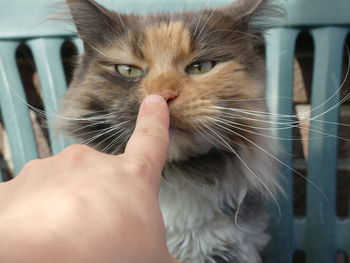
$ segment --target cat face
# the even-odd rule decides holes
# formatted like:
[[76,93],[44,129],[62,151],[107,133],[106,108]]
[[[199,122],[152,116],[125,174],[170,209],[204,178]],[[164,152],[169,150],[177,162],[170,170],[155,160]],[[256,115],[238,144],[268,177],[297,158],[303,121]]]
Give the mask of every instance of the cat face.
[[144,97],[150,94],[160,94],[168,102],[171,122],[170,129],[169,161],[179,161],[209,152],[214,148],[225,150],[234,150],[246,144],[240,135],[254,141],[254,133],[245,131],[241,128],[247,126],[262,127],[264,122],[256,122],[250,118],[244,118],[249,110],[263,110],[265,106],[259,99],[263,93],[264,81],[264,69],[263,62],[259,53],[260,31],[252,24],[266,4],[264,0],[240,0],[228,6],[194,12],[187,12],[179,14],[162,14],[143,17],[134,15],[122,15],[108,10],[91,0],[70,0],[68,3],[80,36],[84,40],[85,51],[76,70],[74,79],[64,99],[62,115],[68,117],[61,125],[66,132],[80,141],[102,151],[115,154],[123,152],[125,145],[133,130],[139,106]]

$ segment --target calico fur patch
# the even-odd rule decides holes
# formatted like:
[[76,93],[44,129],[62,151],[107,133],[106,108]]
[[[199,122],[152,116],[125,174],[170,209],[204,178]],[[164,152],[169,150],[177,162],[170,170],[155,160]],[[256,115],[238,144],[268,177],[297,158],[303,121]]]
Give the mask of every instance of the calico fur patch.
[[[268,238],[264,231],[267,225],[267,217],[262,205],[265,199],[276,199],[275,194],[280,188],[276,175],[276,162],[273,157],[276,152],[276,143],[270,133],[268,112],[264,99],[265,75],[264,62],[261,52],[262,34],[266,28],[265,15],[276,10],[269,0],[239,0],[229,5],[200,11],[171,14],[162,13],[145,16],[121,14],[106,9],[92,0],[67,0],[80,37],[84,40],[85,52],[81,57],[72,83],[64,99],[61,114],[67,117],[61,124],[62,129],[79,142],[89,145],[103,152],[114,154],[122,153],[134,127],[139,106],[144,97],[150,94],[160,94],[168,103],[170,114],[170,141],[167,164],[164,169],[160,200],[168,237],[168,248],[183,263],[204,263],[222,260],[226,262],[251,263],[261,262],[258,252],[266,245]],[[123,74],[119,71],[120,65],[128,70]],[[134,77],[133,70],[138,73]]]

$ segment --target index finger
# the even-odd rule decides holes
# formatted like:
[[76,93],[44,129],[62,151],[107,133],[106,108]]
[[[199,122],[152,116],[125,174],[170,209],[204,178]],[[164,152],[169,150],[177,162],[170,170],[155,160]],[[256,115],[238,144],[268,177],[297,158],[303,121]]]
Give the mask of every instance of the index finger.
[[150,95],[144,99],[140,107],[135,129],[135,130],[126,147],[125,154],[136,160],[138,159],[146,162],[151,165],[151,166],[157,174],[161,174],[163,168],[167,157],[169,138],[169,112],[167,104],[161,96],[155,95]]

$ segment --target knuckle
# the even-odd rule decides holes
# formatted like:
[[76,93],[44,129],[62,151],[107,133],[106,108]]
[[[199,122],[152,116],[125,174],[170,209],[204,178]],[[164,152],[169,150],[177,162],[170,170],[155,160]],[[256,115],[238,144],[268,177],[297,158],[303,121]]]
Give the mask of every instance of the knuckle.
[[133,178],[135,184],[134,186],[139,188],[140,189],[151,189],[148,187],[156,185],[156,183],[151,163],[150,163],[145,160],[139,160],[135,162],[129,167],[129,176]]
[[41,160],[39,159],[35,159],[30,161],[23,167],[23,171],[30,171],[37,168],[41,162]]
[[130,175],[139,176],[143,176],[148,173],[149,170],[151,165],[145,160],[143,159],[135,159],[127,165],[127,170]]
[[80,161],[82,160],[92,153],[94,150],[88,146],[84,145],[75,144],[75,145],[68,146],[67,148],[62,151],[60,155],[64,158],[74,161]]
[[149,191],[151,185],[152,187],[156,184],[154,175],[153,174],[152,164],[148,161],[146,159],[138,158],[136,159],[131,159],[130,162],[126,162],[126,165],[125,165],[127,176],[132,179],[133,183],[133,186],[140,190],[145,191],[143,190]]

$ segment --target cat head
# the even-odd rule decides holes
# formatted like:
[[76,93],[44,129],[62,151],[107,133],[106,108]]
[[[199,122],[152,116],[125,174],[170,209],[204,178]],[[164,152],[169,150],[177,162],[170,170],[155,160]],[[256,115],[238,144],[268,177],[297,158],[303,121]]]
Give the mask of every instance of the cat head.
[[92,0],[67,0],[73,20],[77,27],[78,33],[84,44],[85,52],[81,57],[75,73],[73,81],[65,97],[61,113],[67,118],[61,124],[64,130],[79,141],[102,151],[115,154],[123,152],[125,145],[133,130],[139,106],[144,97],[150,94],[159,94],[168,102],[171,120],[170,133],[169,162],[185,160],[191,157],[207,153],[213,149],[219,149],[225,151],[239,151],[241,146],[245,147],[249,144],[243,137],[255,141],[255,129],[246,127],[263,127],[265,122],[256,120],[248,115],[250,111],[265,110],[265,103],[259,99],[263,96],[265,81],[264,63],[261,55],[262,35],[266,28],[265,17],[273,9],[269,0],[238,0],[229,5],[195,12],[187,12],[172,14],[165,13],[140,16],[133,14],[122,14],[109,10]]

